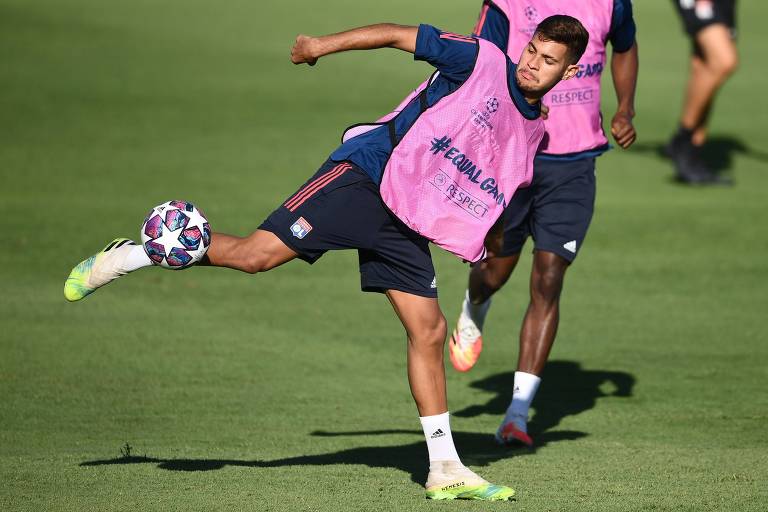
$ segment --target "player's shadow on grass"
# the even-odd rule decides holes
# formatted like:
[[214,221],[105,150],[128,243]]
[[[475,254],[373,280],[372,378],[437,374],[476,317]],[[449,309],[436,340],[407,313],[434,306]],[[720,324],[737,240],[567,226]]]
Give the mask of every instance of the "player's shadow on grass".
[[[269,460],[208,459],[167,459],[127,454],[116,458],[82,462],[80,466],[89,467],[109,465],[144,464],[156,464],[158,468],[173,471],[206,471],[222,469],[227,466],[266,468],[298,466],[363,465],[374,468],[396,468],[408,473],[415,483],[425,484],[427,454],[422,431],[415,429],[385,429],[383,430],[338,432],[316,431],[309,434],[316,437],[355,437],[406,436],[414,439],[403,444],[354,447],[330,453],[311,455],[303,455]],[[578,363],[569,361],[551,361],[547,366],[537,400],[540,405],[530,427],[538,448],[553,442],[578,439],[589,434],[576,431],[552,431],[564,417],[586,411],[594,407],[598,398],[606,396],[630,396],[635,380],[633,376],[623,372],[583,370]],[[491,432],[473,432],[453,431],[453,437],[463,461],[472,466],[483,466],[511,456],[532,454],[532,450],[513,450],[501,448],[495,443]],[[470,406],[453,414],[465,418],[487,413],[500,418],[508,403],[514,372],[505,372],[476,381],[471,386],[496,394],[483,405]],[[611,391],[605,391],[605,387],[612,387]]]
[[[391,429],[387,430],[343,432],[329,432],[317,431],[309,434],[318,437],[352,437],[405,436],[414,440],[401,444],[354,447],[330,453],[297,456],[268,460],[210,459],[186,459],[176,458],[166,459],[148,456],[125,455],[110,459],[85,461],[78,465],[82,467],[90,467],[116,465],[152,464],[161,469],[172,471],[186,471],[190,472],[218,470],[228,466],[259,468],[271,468],[301,466],[362,465],[374,468],[395,468],[408,473],[413,481],[423,485],[426,479],[428,457],[422,431],[413,429]],[[477,433],[454,431],[453,436],[464,462],[473,466],[483,466],[495,461],[509,457],[512,452],[501,448],[494,443],[492,436],[485,432]]]
[[[729,136],[716,136],[709,138],[702,151],[702,160],[715,172],[720,173],[732,169],[734,165],[734,156],[739,153],[760,163],[768,164],[768,152],[760,151],[750,147],[740,140]],[[631,147],[630,151],[668,159],[665,150],[666,142],[638,142]]]
[[[553,431],[565,417],[579,414],[594,408],[598,398],[610,396],[619,397],[630,397],[636,380],[631,374],[624,372],[597,370],[584,370],[579,363],[572,361],[549,361],[542,374],[542,382],[534,403],[535,414],[527,427],[538,448],[555,441],[584,437],[589,434],[576,431]],[[487,414],[502,418],[510,402],[514,379],[514,372],[504,372],[473,382],[471,387],[496,394],[484,404],[470,406],[452,413],[458,417],[471,417]]]

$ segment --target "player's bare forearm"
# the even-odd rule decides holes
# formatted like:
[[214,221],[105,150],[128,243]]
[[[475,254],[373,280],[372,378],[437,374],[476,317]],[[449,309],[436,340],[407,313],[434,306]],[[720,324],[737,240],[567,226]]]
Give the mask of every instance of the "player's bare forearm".
[[388,23],[384,23],[357,28],[347,31],[319,37],[314,37],[301,34],[297,36],[295,43],[291,51],[291,61],[295,64],[305,63],[314,65],[319,58],[329,54],[352,50],[366,50],[382,48],[396,48],[413,54],[415,51],[418,28],[413,26],[406,26]]
[[621,147],[626,149],[636,140],[636,133],[632,121],[635,115],[634,102],[639,67],[638,48],[636,42],[629,51],[620,53],[614,52],[611,61],[611,71],[617,99],[617,110],[611,122],[611,131],[614,138]]
[[629,51],[618,53],[614,52],[612,57],[611,66],[612,76],[616,93],[618,106],[616,110],[628,113],[634,117],[634,100],[639,68],[638,47],[636,42]]

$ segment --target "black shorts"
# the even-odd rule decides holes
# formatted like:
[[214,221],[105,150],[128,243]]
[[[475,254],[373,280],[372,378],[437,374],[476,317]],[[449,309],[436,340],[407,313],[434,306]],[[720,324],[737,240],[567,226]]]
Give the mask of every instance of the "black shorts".
[[529,235],[535,240],[535,250],[554,252],[572,263],[581,247],[593,215],[596,190],[595,161],[593,157],[570,161],[535,159],[534,164],[533,181],[529,187],[520,189],[515,193],[505,211],[504,241],[500,256],[508,256],[520,253]]
[[427,239],[416,233],[394,216],[382,202],[377,185],[365,172],[350,162],[336,162],[329,160],[321,166],[317,173],[283,204],[270,215],[259,228],[273,233],[304,260],[313,264],[328,250],[358,249],[362,291],[381,292],[392,289],[432,298],[437,297],[436,278]]
[[683,22],[684,28],[688,34],[694,41],[694,51],[697,51],[695,40],[696,34],[705,27],[715,24],[722,24],[729,28],[733,37],[735,37],[736,26],[735,9],[735,0],[673,0],[674,3]]

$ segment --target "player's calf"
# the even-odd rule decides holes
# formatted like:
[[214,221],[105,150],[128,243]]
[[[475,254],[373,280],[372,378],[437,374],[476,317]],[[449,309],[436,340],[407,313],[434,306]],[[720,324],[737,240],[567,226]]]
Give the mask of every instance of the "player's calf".
[[240,237],[218,233],[214,233],[211,245],[204,263],[210,265],[230,268],[252,274],[268,271],[297,257],[297,253],[290,248],[273,233],[265,230],[258,230],[246,237]]

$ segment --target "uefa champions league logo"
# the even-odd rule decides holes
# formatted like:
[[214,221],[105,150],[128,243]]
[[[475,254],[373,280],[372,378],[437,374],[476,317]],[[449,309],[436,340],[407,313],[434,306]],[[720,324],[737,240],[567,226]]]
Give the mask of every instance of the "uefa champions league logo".
[[529,5],[529,6],[525,7],[524,12],[524,13],[528,20],[535,23],[538,22],[539,16],[539,14],[535,7]]
[[482,110],[481,104],[476,108],[471,109],[472,116],[472,121],[475,126],[481,129],[488,129],[493,130],[493,125],[491,121],[493,115],[499,110],[500,106],[499,100],[495,97],[491,97],[486,100],[485,110]]

